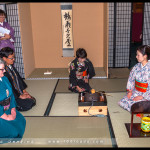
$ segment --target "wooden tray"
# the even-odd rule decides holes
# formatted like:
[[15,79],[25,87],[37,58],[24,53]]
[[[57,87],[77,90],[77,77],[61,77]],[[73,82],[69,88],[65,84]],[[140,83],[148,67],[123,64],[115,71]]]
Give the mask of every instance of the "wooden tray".
[[125,124],[129,137],[134,138],[141,138],[150,137],[150,132],[143,132],[141,129],[141,123],[133,123],[132,134],[132,136],[130,136],[130,127],[131,123],[125,123]]

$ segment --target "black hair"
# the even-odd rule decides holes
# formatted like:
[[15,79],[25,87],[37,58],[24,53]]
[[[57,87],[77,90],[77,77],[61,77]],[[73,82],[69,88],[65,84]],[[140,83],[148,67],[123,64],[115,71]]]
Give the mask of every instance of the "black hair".
[[4,12],[1,8],[0,10],[0,15],[4,15],[6,18],[6,15],[5,10]]
[[11,48],[9,47],[5,47],[1,49],[0,52],[0,56],[1,58],[5,57],[8,58],[8,56],[13,54],[14,52],[15,51]]
[[147,55],[147,60],[150,60],[150,46],[146,45],[141,45],[143,46],[139,46],[137,49],[143,56],[146,55]]
[[79,58],[86,58],[87,56],[86,50],[82,48],[79,48],[76,52],[76,57]]

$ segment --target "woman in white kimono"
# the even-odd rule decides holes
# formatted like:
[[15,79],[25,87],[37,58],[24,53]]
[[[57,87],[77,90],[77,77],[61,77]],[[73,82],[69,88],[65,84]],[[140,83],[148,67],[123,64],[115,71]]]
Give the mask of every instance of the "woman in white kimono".
[[127,92],[125,97],[118,102],[119,105],[126,110],[129,111],[131,110],[131,107],[134,103],[142,101],[150,101],[150,61],[147,60],[150,60],[150,46],[146,45],[144,45],[137,48],[137,53],[136,57],[138,61],[138,62],[133,68],[130,73],[127,84]]

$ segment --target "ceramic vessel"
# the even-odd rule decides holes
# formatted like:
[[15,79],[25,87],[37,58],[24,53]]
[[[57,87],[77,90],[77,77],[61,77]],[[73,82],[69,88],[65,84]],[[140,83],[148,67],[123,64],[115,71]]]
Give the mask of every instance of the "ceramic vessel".
[[141,120],[141,127],[142,131],[146,132],[150,132],[150,117],[143,117]]

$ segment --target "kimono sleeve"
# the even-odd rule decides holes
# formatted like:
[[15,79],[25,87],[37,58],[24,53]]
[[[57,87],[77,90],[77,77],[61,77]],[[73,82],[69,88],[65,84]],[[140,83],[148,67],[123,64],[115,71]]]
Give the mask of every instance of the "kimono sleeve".
[[[150,73],[149,75],[148,80],[148,84],[147,91],[144,93],[143,93],[142,97],[143,95],[144,99],[150,100]],[[150,72],[150,68],[149,71]]]
[[72,62],[70,65],[70,71],[69,80],[72,85],[73,86],[77,86],[77,82],[76,73],[76,68],[74,63]]
[[6,81],[9,86],[10,98],[11,98],[10,103],[10,108],[12,108],[16,107],[16,101],[12,90],[12,86],[7,77],[5,77],[5,83]]
[[16,107],[16,101],[14,96],[12,92],[11,96],[10,107],[12,108]]
[[131,70],[128,78],[127,87],[126,86],[127,92],[129,90],[133,90],[135,87],[135,82],[136,72],[137,64],[135,67],[134,66],[132,70]]
[[87,61],[88,69],[89,79],[91,79],[94,75],[95,77],[95,71],[92,63],[88,58]]
[[10,30],[10,35],[13,40],[15,40],[14,33],[14,29],[7,23],[6,25],[8,30]]
[[15,71],[15,72],[17,75],[19,83],[19,85],[22,91],[23,90],[27,88],[27,85],[22,78],[17,70],[14,66],[12,66]]

